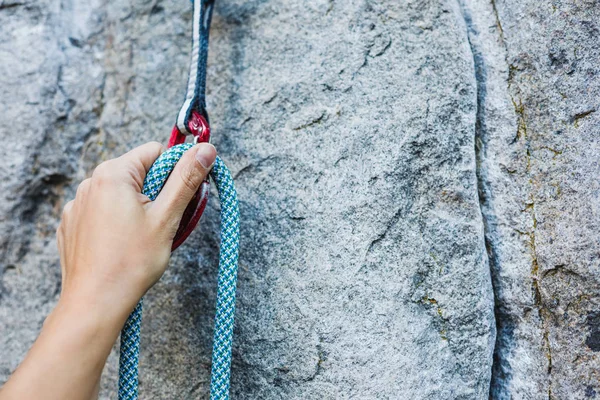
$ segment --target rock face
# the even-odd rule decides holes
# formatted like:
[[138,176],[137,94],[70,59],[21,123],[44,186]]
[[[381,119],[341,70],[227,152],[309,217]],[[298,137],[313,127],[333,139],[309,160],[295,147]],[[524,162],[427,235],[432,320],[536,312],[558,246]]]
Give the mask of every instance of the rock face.
[[[586,399],[600,394],[600,284],[600,197],[597,130],[600,89],[598,54],[600,10],[595,1],[561,2],[459,0],[450,2],[374,0],[256,1],[218,1],[212,27],[208,77],[208,100],[215,145],[234,173],[241,203],[242,240],[232,377],[232,397],[243,399],[400,398],[417,399]],[[53,236],[64,204],[74,196],[77,185],[99,163],[149,140],[166,140],[184,93],[190,45],[191,7],[187,1],[0,0],[0,120],[2,188],[0,206],[0,382],[5,381],[25,354],[60,294],[60,270]],[[214,192],[198,230],[173,255],[169,270],[146,297],[141,354],[141,398],[207,398],[218,248],[218,204]],[[118,350],[116,346],[103,375],[101,398],[115,398]]]
[[564,399],[595,398],[600,392],[600,321],[598,311],[600,296],[600,235],[599,147],[598,140],[600,85],[598,59],[600,9],[595,2],[556,2],[542,6],[536,1],[495,1],[495,30],[501,39],[502,57],[493,55],[487,38],[489,22],[482,22],[474,28],[480,58],[476,68],[482,78],[480,85],[478,153],[481,198],[496,299],[496,322],[498,328],[491,393],[493,398]]

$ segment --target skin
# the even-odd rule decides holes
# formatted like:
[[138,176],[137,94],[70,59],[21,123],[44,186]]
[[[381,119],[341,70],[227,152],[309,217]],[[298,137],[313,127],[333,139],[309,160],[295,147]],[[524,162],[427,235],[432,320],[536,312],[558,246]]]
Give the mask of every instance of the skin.
[[61,263],[62,277],[61,295],[55,308],[46,319],[40,334],[24,360],[0,391],[0,400],[46,399],[89,400],[98,396],[100,376],[107,358],[129,314],[146,291],[155,284],[167,268],[172,241],[186,206],[210,170],[216,156],[216,149],[208,143],[198,144],[186,152],[176,166],[160,194],[153,203],[141,192],[144,178],[153,161],[166,149],[158,143],[147,143],[118,158],[99,164],[91,177],[80,184],[75,199],[65,205],[61,222],[57,230],[57,240]]

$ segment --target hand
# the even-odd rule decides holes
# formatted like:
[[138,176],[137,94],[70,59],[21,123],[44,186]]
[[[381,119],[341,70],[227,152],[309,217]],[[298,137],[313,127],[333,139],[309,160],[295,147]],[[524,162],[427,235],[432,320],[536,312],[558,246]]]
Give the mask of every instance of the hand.
[[88,399],[97,397],[100,376],[107,357],[127,317],[141,297],[160,277],[167,267],[173,239],[185,208],[208,173],[216,158],[216,150],[212,145],[204,143],[196,145],[185,153],[175,167],[161,192],[153,203],[141,193],[144,177],[154,161],[165,150],[159,143],[147,143],[116,159],[105,162],[98,166],[91,177],[80,184],[75,199],[66,204],[57,234],[62,273],[62,290],[59,303],[45,322],[41,334],[23,362],[0,391],[0,400],[17,399]]
[[120,157],[100,164],[93,173],[92,177],[83,181],[80,185],[74,200],[66,204],[57,233],[62,272],[62,297],[64,301],[91,302],[112,314],[128,315],[140,298],[164,273],[170,256],[172,243],[184,210],[212,166],[216,156],[216,149],[211,144],[199,144],[186,153],[177,164],[159,196],[152,202],[141,192],[145,176],[154,161],[166,149],[158,143],[147,143]]

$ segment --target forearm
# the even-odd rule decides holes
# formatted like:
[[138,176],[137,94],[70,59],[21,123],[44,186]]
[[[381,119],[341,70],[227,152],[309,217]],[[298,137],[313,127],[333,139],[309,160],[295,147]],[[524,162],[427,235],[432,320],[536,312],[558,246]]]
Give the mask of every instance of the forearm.
[[82,302],[77,303],[61,300],[55,309],[46,320],[39,337],[25,359],[0,392],[0,400],[25,399],[49,399],[88,400],[97,396],[98,383],[105,363],[122,325],[123,316],[107,318],[101,308]]
[[0,391],[0,400],[58,399],[63,400],[88,400],[97,395],[100,376],[107,358],[129,314],[143,295],[163,274],[167,266],[174,237],[185,209],[206,177],[216,157],[216,149],[210,144],[198,144],[180,158],[163,189],[154,201],[141,193],[145,175],[164,149],[159,143],[150,143],[139,147],[116,159],[105,162],[95,170],[91,177],[80,184],[75,199],[65,205],[57,236],[63,280],[60,302],[45,322],[39,337],[21,365]]

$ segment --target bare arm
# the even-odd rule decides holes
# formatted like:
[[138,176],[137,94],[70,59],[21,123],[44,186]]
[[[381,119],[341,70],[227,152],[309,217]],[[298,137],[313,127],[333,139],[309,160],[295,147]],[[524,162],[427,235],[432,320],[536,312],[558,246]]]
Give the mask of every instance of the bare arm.
[[62,290],[58,304],[46,320],[38,338],[24,360],[0,391],[0,400],[46,399],[77,400],[97,397],[100,375],[113,345],[127,317],[142,296],[164,274],[170,255],[171,244],[185,207],[209,171],[216,156],[215,148],[208,144],[199,144],[187,152],[178,163],[162,191],[153,203],[141,193],[143,180],[149,168],[164,149],[159,143],[147,143],[118,158],[101,164],[94,172],[92,178],[84,180],[78,189],[76,198],[65,206],[57,237],[62,273]]

